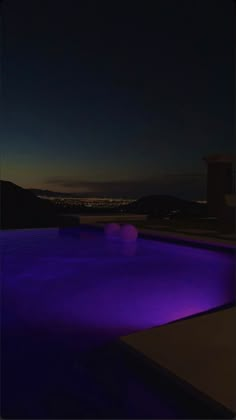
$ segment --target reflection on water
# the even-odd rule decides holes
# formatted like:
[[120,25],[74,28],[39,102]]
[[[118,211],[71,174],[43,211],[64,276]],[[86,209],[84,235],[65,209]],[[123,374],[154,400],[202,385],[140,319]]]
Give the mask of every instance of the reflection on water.
[[122,242],[121,247],[121,249],[122,255],[127,256],[135,256],[137,251],[137,245],[136,241],[125,241],[127,242]]

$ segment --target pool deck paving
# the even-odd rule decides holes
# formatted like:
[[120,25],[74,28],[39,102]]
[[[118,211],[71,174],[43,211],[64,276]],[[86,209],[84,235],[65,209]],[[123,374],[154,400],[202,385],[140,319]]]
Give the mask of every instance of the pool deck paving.
[[158,368],[165,371],[171,376],[198,395],[219,407],[227,410],[231,413],[236,414],[236,348],[235,331],[236,307],[217,311],[213,313],[205,314],[171,323],[139,332],[126,336],[120,338],[121,343],[128,349],[133,351],[145,361],[154,365]]

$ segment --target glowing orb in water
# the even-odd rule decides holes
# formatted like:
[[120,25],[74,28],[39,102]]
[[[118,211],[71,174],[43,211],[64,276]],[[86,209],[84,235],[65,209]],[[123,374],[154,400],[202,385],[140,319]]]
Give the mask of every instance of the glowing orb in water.
[[136,240],[138,236],[138,232],[135,226],[127,224],[127,225],[122,226],[120,232],[120,236],[122,240],[127,241],[136,241]]

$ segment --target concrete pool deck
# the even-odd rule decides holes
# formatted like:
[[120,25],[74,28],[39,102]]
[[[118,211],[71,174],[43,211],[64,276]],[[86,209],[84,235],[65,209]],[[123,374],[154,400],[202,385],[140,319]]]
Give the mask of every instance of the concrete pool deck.
[[217,311],[213,313],[200,315],[192,318],[182,320],[146,330],[126,336],[120,338],[121,343],[131,350],[142,357],[147,361],[162,369],[201,396],[220,407],[227,410],[232,413],[236,414],[236,362],[235,358],[236,350],[236,343],[234,335],[235,331],[235,325],[236,307]]

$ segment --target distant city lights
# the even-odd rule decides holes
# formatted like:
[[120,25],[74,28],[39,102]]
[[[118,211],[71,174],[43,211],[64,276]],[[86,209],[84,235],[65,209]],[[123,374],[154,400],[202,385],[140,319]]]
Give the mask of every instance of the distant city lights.
[[134,199],[118,198],[113,198],[89,197],[91,198],[60,197],[40,196],[40,195],[37,197],[44,199],[50,200],[55,202],[56,204],[64,206],[81,206],[89,208],[113,208],[129,204],[135,201]]

